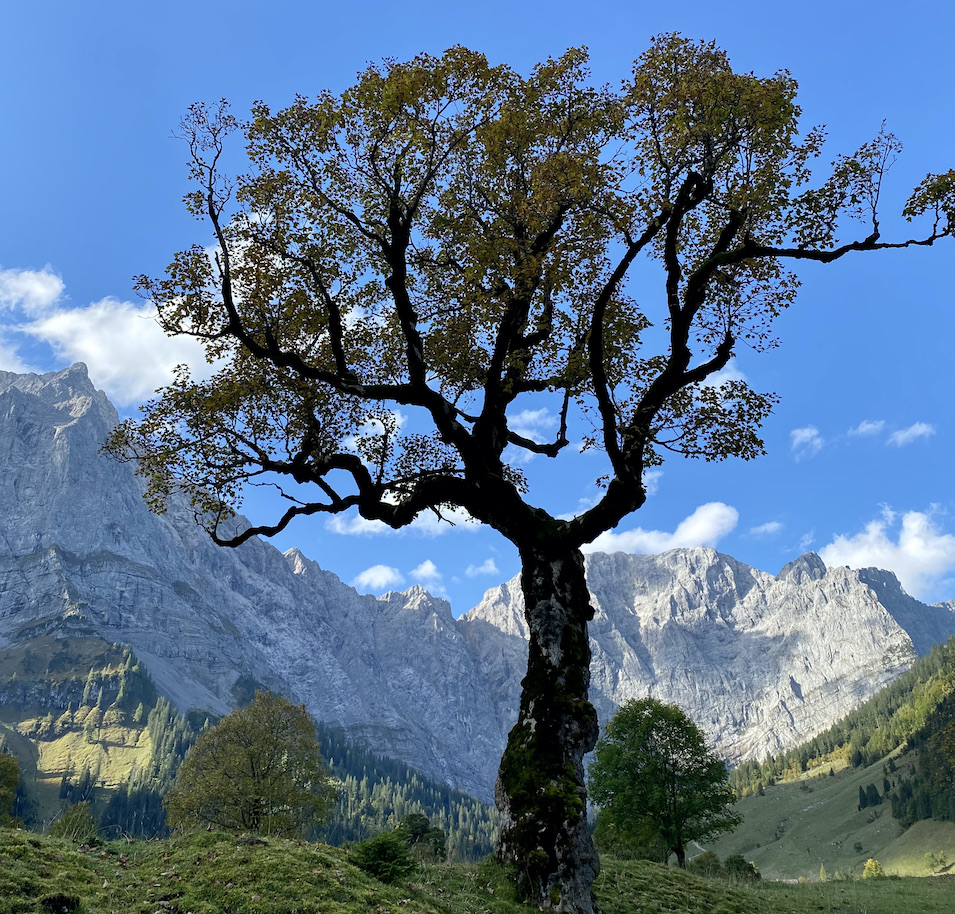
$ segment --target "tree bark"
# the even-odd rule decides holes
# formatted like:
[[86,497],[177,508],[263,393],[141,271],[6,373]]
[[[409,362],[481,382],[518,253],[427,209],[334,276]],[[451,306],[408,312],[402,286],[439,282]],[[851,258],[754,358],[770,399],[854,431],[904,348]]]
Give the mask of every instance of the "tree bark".
[[586,624],[594,617],[584,572],[583,555],[576,549],[549,549],[538,544],[521,548],[522,583],[529,634],[528,670],[523,681],[519,717],[508,738],[495,789],[495,800],[501,817],[498,857],[513,868],[528,903],[574,914],[593,914],[599,910],[591,888],[600,868],[587,820],[587,803],[583,756],[594,748],[599,733],[596,713],[588,698],[591,652]]

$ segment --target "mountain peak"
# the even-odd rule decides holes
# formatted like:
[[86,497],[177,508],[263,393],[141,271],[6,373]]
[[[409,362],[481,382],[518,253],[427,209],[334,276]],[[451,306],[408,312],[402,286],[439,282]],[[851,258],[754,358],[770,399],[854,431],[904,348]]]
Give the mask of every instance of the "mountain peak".
[[[80,364],[47,375],[0,375],[0,641],[27,641],[80,620],[91,636],[129,644],[148,668],[158,689],[179,705],[224,713],[234,704],[233,684],[244,674],[305,704],[312,714],[378,753],[394,757],[484,797],[492,795],[497,763],[515,718],[528,656],[520,577],[488,590],[482,603],[456,621],[447,602],[418,586],[379,598],[358,592],[294,548],[284,555],[256,538],[237,549],[219,549],[196,525],[188,500],[174,496],[161,518],[147,511],[133,466],[104,458],[100,449],[116,413]],[[593,702],[604,722],[623,701],[648,695],[683,705],[728,758],[760,757],[824,729],[908,666],[915,654],[955,631],[955,612],[946,607],[931,609],[902,593],[893,576],[872,571],[830,572],[813,552],[787,565],[775,579],[707,546],[652,555],[594,554],[587,557],[587,576],[596,614],[591,626]]]
[[[91,412],[100,420],[97,433],[103,440],[106,432],[118,422],[118,414],[104,392],[96,389],[91,380],[85,362],[76,362],[68,368],[43,374],[27,373],[0,372],[0,395],[18,394],[31,398],[34,403],[56,411],[59,416],[67,416],[69,424]],[[63,424],[63,419],[58,419],[54,424]]]
[[30,394],[37,395],[50,388],[60,394],[68,392],[90,396],[96,392],[90,380],[87,365],[82,362],[76,362],[67,368],[57,371],[40,374],[34,373],[20,373],[0,371],[0,392],[13,387]]
[[776,577],[777,581],[791,581],[797,584],[802,584],[812,580],[818,581],[826,577],[827,567],[819,555],[814,552],[809,552],[784,566]]

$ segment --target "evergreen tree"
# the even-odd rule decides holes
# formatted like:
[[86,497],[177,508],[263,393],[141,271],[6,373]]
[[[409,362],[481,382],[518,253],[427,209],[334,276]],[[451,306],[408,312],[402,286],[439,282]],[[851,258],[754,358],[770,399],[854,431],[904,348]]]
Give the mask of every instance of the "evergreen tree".
[[20,769],[17,757],[0,750],[0,827],[16,824],[15,813],[16,804],[20,782]]

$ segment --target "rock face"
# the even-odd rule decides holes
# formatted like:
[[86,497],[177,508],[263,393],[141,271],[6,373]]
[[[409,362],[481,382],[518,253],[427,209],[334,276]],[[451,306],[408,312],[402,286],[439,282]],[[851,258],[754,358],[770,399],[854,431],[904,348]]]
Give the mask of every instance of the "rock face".
[[[721,754],[733,761],[762,756],[796,744],[832,724],[885,685],[910,665],[916,654],[955,633],[955,614],[950,607],[928,607],[905,595],[893,574],[873,569],[827,568],[813,552],[787,565],[777,576],[760,572],[710,548],[677,549],[657,556],[591,554],[587,559],[588,580],[596,611],[590,630],[593,654],[591,696],[602,722],[625,700],[651,695],[686,708]],[[525,652],[522,598],[517,579],[487,593],[483,602],[462,619],[477,629],[472,648],[490,682],[500,718],[514,720]]]
[[[516,716],[526,654],[522,599],[517,578],[489,591],[480,605],[456,621],[448,604],[417,587],[377,599],[359,594],[295,550],[283,555],[267,543],[253,539],[238,549],[220,549],[197,527],[188,504],[173,499],[165,516],[148,512],[132,468],[106,459],[97,452],[118,416],[104,395],[93,388],[82,364],[44,376],[0,373],[0,644],[48,634],[84,632],[129,645],[147,665],[159,690],[183,709],[194,706],[223,714],[233,705],[232,685],[243,673],[304,703],[315,716],[383,755],[392,756],[488,799],[506,736]],[[655,556],[595,555],[588,558],[588,578],[598,613],[590,629],[594,654],[592,696],[603,721],[622,700],[648,694],[683,705],[730,760],[763,755],[824,729],[906,668],[916,654],[955,633],[955,605],[928,607],[905,595],[893,575],[877,570],[828,569],[811,553],[771,576],[709,549],[686,549]]]
[[95,634],[109,642],[128,643],[148,668],[159,690],[183,709],[197,707],[224,714],[235,703],[230,688],[243,673],[306,704],[316,717],[338,727],[379,754],[399,758],[447,782],[484,790],[502,738],[488,695],[448,603],[417,588],[380,599],[360,594],[295,551],[284,556],[265,541],[252,540],[236,550],[218,548],[196,524],[187,502],[171,499],[166,515],[154,516],[142,502],[142,485],[130,467],[102,457],[98,450],[119,417],[103,393],[95,391],[82,364],[45,376],[0,373],[0,643],[59,632]]

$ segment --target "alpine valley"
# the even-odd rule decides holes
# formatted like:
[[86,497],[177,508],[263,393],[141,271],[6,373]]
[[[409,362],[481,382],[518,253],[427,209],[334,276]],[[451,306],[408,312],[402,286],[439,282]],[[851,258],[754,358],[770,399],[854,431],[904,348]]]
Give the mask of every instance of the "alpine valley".
[[[56,643],[128,645],[162,695],[182,712],[195,709],[220,715],[237,704],[243,683],[260,683],[304,704],[317,720],[379,755],[397,759],[448,785],[490,800],[498,762],[515,715],[527,653],[518,579],[490,590],[480,604],[456,620],[449,604],[418,587],[379,598],[358,593],[295,549],[283,555],[268,543],[254,539],[237,549],[218,548],[196,524],[189,503],[172,497],[165,515],[153,515],[142,500],[143,486],[130,466],[109,460],[98,452],[118,416],[103,392],[95,390],[82,363],[48,375],[0,373],[0,649],[26,669],[28,654],[54,674]],[[649,694],[681,705],[701,726],[721,754],[732,761],[760,758],[792,746],[829,727],[906,670],[916,657],[955,633],[955,604],[925,605],[906,595],[892,573],[871,569],[828,568],[810,552],[772,576],[708,548],[693,548],[651,556],[594,554],[588,557],[588,577],[594,602],[592,697],[602,721],[624,700]],[[58,710],[73,704],[67,680],[14,679],[8,674],[0,685],[0,703]]]

